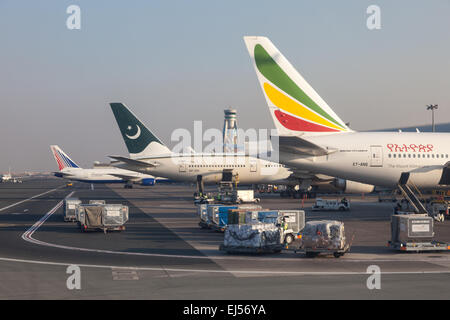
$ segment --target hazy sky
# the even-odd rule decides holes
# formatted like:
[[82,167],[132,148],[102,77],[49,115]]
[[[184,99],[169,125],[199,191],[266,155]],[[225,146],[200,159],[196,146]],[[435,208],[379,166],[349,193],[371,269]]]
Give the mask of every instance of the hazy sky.
[[[242,37],[246,35],[267,35],[340,117],[356,130],[403,127],[430,123],[432,115],[424,109],[426,104],[437,103],[436,122],[450,122],[450,0],[416,1],[261,1],[212,1],[114,1],[108,0],[36,1],[0,0],[0,108],[1,112],[0,141],[0,171],[41,170],[54,170],[58,169],[49,150],[49,144],[57,144],[82,166],[91,167],[94,160],[107,161],[106,155],[127,153],[109,106],[108,102],[125,102],[169,147],[172,130],[179,128],[192,129],[194,120],[204,120],[204,128],[222,127],[223,109],[231,106],[238,110],[238,125],[243,128],[274,128]],[[371,3],[381,7],[381,30],[368,31],[366,9]],[[75,4],[81,7],[81,30],[67,30],[67,6]]]

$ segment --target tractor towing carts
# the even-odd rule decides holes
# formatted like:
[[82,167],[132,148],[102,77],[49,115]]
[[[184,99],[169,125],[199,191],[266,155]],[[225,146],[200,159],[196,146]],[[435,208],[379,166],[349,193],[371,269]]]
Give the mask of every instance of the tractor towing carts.
[[299,234],[303,229],[305,225],[305,212],[302,210],[278,210],[272,211],[258,211],[258,220],[265,223],[272,223],[281,228],[281,240],[284,245],[289,245],[293,243]]

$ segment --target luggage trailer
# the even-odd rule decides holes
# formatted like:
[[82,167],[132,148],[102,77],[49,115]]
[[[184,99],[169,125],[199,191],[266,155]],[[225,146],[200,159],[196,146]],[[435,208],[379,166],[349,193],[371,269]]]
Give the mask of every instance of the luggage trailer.
[[74,198],[68,198],[64,200],[64,221],[67,222],[76,222],[77,220],[76,211],[76,207],[82,203],[78,198],[72,197]]
[[446,251],[450,250],[450,244],[437,241],[434,240],[434,219],[426,214],[402,214],[400,215],[393,215],[391,219],[391,239],[387,245],[397,251],[412,252]]
[[104,205],[98,204],[83,204],[77,206],[77,216],[78,222],[81,232],[85,232],[93,230],[103,230],[105,234],[108,231],[121,231],[125,230],[124,224],[128,221],[129,209],[128,207],[120,204],[108,204]]

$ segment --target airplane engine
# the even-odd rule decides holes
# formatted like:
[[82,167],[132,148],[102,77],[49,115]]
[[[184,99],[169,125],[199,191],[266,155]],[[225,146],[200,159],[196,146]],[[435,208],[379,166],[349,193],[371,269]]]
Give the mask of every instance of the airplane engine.
[[375,187],[374,185],[371,185],[344,179],[336,179],[333,183],[335,187],[341,190],[345,193],[369,193],[373,191]]
[[141,185],[146,186],[151,186],[155,185],[156,182],[154,178],[143,178],[141,181]]

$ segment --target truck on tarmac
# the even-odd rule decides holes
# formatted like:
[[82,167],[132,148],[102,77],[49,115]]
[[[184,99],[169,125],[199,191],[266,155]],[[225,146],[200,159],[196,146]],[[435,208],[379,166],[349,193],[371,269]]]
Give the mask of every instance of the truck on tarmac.
[[335,200],[329,200],[318,198],[317,198],[315,203],[312,207],[313,212],[314,211],[349,211],[350,209],[350,202],[345,198],[344,197],[341,201]]

